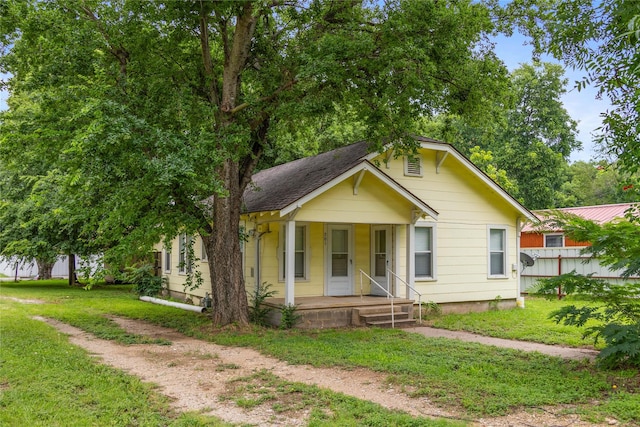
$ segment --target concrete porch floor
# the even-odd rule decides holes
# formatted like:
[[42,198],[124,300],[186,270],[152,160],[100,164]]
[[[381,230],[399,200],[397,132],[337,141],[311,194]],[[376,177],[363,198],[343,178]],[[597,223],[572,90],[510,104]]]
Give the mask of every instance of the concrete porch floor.
[[[295,305],[298,311],[304,310],[327,309],[333,308],[356,307],[383,305],[390,305],[392,300],[384,296],[363,295],[365,296],[353,295],[355,296],[327,296],[305,297],[295,297]],[[265,300],[265,304],[274,307],[279,308],[284,306],[285,302],[285,298],[276,298],[272,297]],[[394,305],[399,304],[407,304],[414,302],[410,299],[400,298],[396,297],[393,301]]]

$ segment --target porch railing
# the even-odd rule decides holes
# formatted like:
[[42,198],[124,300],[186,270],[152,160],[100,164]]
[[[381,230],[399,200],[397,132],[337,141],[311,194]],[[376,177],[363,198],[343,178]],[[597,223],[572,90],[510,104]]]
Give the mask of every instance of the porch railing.
[[395,320],[394,299],[395,297],[386,289],[377,282],[370,276],[361,269],[360,270],[360,283],[361,299],[363,299],[363,275],[370,280],[372,284],[374,284],[379,288],[386,293],[388,299],[391,299],[391,316],[392,328],[395,328]]
[[421,309],[422,309],[421,300],[422,294],[404,280],[394,272],[390,269],[387,269],[388,273],[392,274],[394,277],[402,282],[410,289],[416,294],[418,295],[419,319],[419,324],[422,324],[422,320]]

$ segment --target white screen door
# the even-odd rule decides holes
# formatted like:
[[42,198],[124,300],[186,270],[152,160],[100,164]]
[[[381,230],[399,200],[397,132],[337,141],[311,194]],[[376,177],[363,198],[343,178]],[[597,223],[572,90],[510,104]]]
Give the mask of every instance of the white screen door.
[[327,247],[328,251],[327,258],[327,275],[328,279],[327,288],[327,294],[331,296],[353,295],[352,276],[351,232],[351,226],[347,225],[328,225],[328,238]]

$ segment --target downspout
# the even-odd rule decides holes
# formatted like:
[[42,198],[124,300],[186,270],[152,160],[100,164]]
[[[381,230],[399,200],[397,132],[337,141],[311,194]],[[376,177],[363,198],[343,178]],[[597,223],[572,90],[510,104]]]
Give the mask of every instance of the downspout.
[[260,293],[261,284],[261,280],[260,257],[260,245],[262,233],[256,233],[256,245],[255,266],[256,270],[255,274],[256,282],[256,294]]
[[516,284],[517,288],[516,297],[516,306],[524,309],[524,297],[522,297],[521,274],[521,268],[519,268],[521,264],[520,256],[521,244],[521,234],[523,226],[522,218],[518,217],[516,223],[516,279],[517,277]]

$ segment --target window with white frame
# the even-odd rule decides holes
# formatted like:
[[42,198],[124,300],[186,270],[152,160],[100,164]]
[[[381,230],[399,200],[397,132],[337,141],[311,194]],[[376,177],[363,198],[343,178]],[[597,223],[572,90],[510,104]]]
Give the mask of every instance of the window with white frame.
[[420,177],[423,175],[422,168],[422,157],[418,154],[407,156],[404,157],[404,176],[413,176]]
[[545,234],[544,237],[544,243],[545,247],[554,248],[559,247],[563,247],[564,245],[564,238],[563,234]]
[[166,273],[170,273],[171,271],[171,250],[169,249],[165,249],[164,252],[164,270]]
[[434,225],[415,225],[415,232],[414,258],[415,266],[415,275],[417,279],[424,278],[435,278],[435,266],[434,262],[435,258],[435,248],[434,244],[435,238],[435,229]]
[[488,256],[489,270],[489,277],[505,277],[506,275],[507,248],[506,241],[506,234],[507,236],[506,228],[502,227],[490,227],[488,230],[488,246],[489,252]]
[[179,235],[179,258],[178,273],[191,273],[192,269],[192,260],[190,254],[193,249],[191,246],[192,238],[184,233]]
[[201,240],[201,261],[207,262],[208,261],[208,257],[204,240]]
[[[295,231],[294,266],[294,278],[303,280],[307,279],[308,261],[307,263],[308,245],[308,229],[307,225],[295,225]],[[286,224],[281,228],[280,239],[280,269],[280,279],[284,280],[285,276],[286,262]]]

